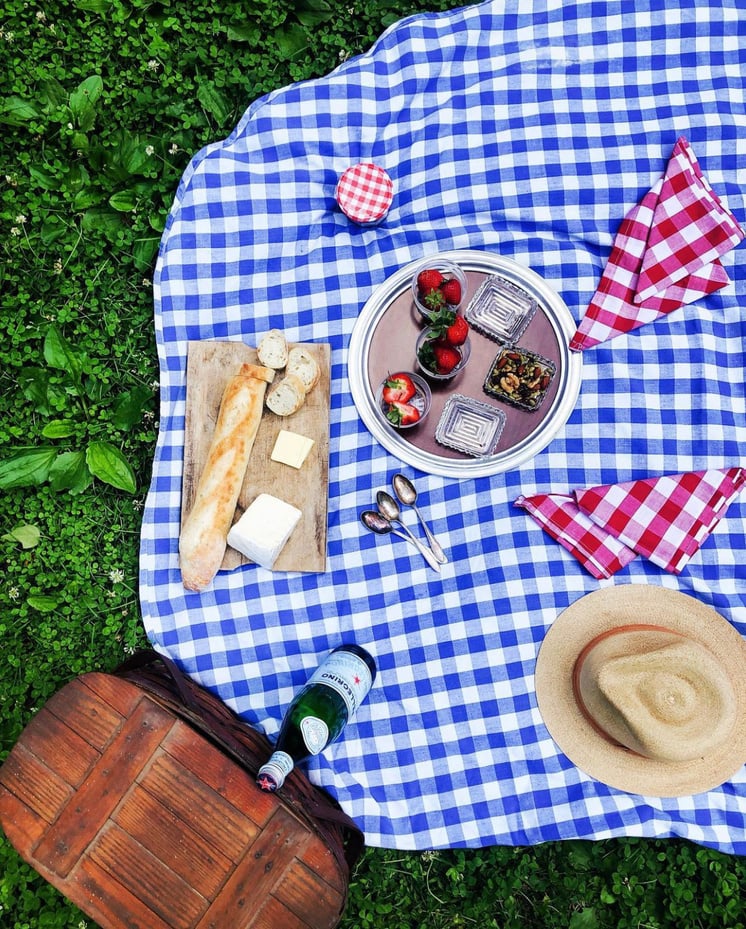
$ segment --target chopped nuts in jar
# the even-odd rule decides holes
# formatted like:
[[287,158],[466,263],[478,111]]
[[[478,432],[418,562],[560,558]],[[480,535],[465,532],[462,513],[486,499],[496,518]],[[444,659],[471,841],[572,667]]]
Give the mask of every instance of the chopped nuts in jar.
[[545,397],[555,372],[554,362],[527,350],[514,346],[510,346],[503,349],[496,357],[487,375],[484,385],[485,393],[526,411],[536,411]]

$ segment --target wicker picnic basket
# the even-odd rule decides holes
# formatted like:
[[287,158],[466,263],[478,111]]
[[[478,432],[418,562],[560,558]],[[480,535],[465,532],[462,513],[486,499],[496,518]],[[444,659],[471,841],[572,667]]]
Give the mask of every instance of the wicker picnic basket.
[[280,793],[268,794],[257,789],[253,776],[272,751],[267,738],[240,721],[221,701],[189,679],[168,659],[148,651],[137,654],[112,674],[93,672],[73,680],[52,697],[27,726],[0,770],[0,824],[19,855],[104,929],[320,929],[337,925],[345,905],[350,872],[363,849],[362,835],[354,824],[326,794],[312,785],[301,771],[293,771]]

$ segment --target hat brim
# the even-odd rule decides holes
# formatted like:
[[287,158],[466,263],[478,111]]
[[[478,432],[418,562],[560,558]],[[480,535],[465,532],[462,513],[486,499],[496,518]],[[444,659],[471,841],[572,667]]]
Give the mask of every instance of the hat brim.
[[[624,584],[600,589],[582,597],[565,610],[552,624],[540,648],[535,668],[535,685],[539,710],[550,734],[564,754],[582,771],[605,784],[630,793],[660,797],[688,796],[715,788],[730,779],[746,761],[746,641],[728,621],[714,610],[690,596],[677,591],[645,584]],[[704,757],[681,763],[665,763],[645,758],[613,743],[594,729],[577,706],[572,681],[575,661],[585,646],[598,635],[620,626],[654,623],[689,637],[709,650],[718,660],[732,684],[738,709],[733,733],[720,748]]]

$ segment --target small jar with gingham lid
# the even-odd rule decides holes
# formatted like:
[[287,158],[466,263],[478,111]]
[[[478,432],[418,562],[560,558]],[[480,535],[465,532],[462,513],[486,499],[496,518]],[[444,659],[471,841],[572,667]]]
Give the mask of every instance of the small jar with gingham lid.
[[383,220],[389,211],[393,198],[393,184],[387,172],[375,164],[362,162],[346,169],[339,179],[334,196],[342,212],[351,220],[359,225],[368,226],[375,225]]

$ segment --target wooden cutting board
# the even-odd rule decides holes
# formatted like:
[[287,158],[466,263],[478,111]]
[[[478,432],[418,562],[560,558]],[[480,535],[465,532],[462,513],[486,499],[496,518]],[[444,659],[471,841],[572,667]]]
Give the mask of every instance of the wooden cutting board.
[[[323,343],[303,343],[303,347],[317,359],[321,372],[320,380],[309,393],[301,409],[289,417],[280,417],[265,408],[253,448],[233,522],[237,521],[251,502],[261,493],[268,493],[297,507],[304,513],[272,568],[276,571],[322,572],[326,570],[329,440],[330,380],[330,345]],[[193,504],[196,489],[212,439],[223,393],[229,379],[237,373],[242,363],[258,363],[255,349],[240,342],[193,341],[188,344],[184,463],[181,518],[183,524]],[[271,460],[271,453],[281,428],[312,438],[315,443],[302,467],[298,469]],[[251,561],[229,546],[220,569],[228,571]],[[283,371],[277,371],[275,383],[283,376]]]

